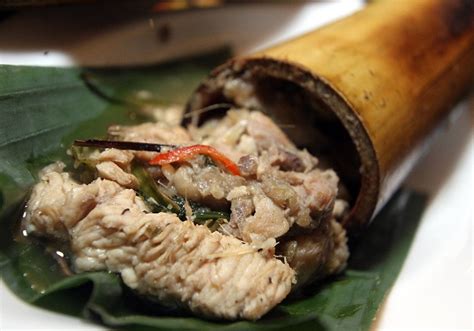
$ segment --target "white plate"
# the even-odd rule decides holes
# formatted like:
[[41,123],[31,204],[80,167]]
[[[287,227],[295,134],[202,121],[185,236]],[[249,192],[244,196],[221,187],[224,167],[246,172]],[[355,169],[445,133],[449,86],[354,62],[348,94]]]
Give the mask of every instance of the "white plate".
[[[146,16],[131,15],[119,8],[113,9],[91,10],[86,6],[50,8],[29,10],[14,14],[0,22],[0,64],[57,66],[150,63],[175,56],[203,51],[230,42],[238,54],[245,54],[297,35],[355,11],[362,6],[362,1],[348,0],[328,2],[285,5],[249,4],[209,10]],[[400,276],[377,317],[373,330],[472,330],[472,247],[474,143],[472,132],[474,105],[474,97],[469,104],[465,102],[457,107],[457,115],[436,139],[429,154],[416,168],[407,181],[407,185],[430,193],[430,201]],[[80,320],[29,306],[15,297],[0,282],[0,330],[46,329],[103,330],[103,328]],[[169,42],[160,42],[156,32],[164,27],[170,28]]]

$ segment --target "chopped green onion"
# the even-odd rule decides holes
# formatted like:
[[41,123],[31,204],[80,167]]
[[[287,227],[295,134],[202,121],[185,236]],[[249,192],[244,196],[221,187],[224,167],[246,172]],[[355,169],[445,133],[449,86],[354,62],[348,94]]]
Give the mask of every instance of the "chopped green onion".
[[132,168],[132,172],[139,181],[139,190],[142,195],[147,202],[153,207],[154,211],[173,212],[179,216],[180,212],[180,207],[171,197],[167,195],[154,179],[143,166],[135,164]]

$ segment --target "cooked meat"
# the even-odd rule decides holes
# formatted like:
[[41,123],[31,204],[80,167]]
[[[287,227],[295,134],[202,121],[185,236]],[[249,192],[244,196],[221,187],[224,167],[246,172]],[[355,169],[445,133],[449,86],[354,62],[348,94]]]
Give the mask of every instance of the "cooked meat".
[[237,188],[238,191],[230,191],[228,198],[231,202],[235,199],[241,200],[245,198],[251,199],[253,207],[253,212],[243,220],[242,218],[238,224],[239,232],[238,236],[247,242],[263,242],[271,238],[278,238],[286,233],[291,226],[288,219],[285,215],[285,211],[274,203],[263,191],[260,185],[256,184],[247,186],[243,188]]
[[254,155],[251,154],[243,156],[239,159],[238,163],[240,170],[242,176],[248,178],[253,179],[256,177],[258,166],[258,158]]
[[295,270],[297,277],[297,282],[293,290],[300,288],[326,276],[340,272],[345,268],[349,254],[345,232],[340,224],[334,218],[329,221],[321,223],[317,228],[310,232],[288,237],[282,240],[277,248],[277,253],[285,256],[291,267]]
[[101,152],[95,151],[89,155],[89,159],[94,163],[106,162],[108,161],[112,162],[116,164],[125,170],[129,170],[131,162],[134,158],[134,154],[130,151],[108,148]]
[[[232,172],[216,158],[193,154],[154,166],[147,164],[158,153],[109,149],[91,152],[85,164],[96,168],[98,177],[87,185],[76,182],[57,164],[47,168],[42,173],[41,182],[34,187],[27,209],[25,225],[28,232],[71,243],[75,271],[108,270],[120,273],[126,285],[144,295],[156,297],[163,302],[177,302],[195,312],[211,317],[233,319],[257,319],[285,298],[292,288],[296,289],[328,275],[340,272],[345,266],[348,256],[346,232],[338,222],[347,214],[348,203],[341,199],[337,199],[339,180],[333,170],[322,170],[317,159],[305,150],[298,149],[271,119],[259,112],[244,110],[230,110],[224,118],[211,120],[200,127],[191,126],[185,129],[173,123],[151,123],[128,127],[114,126],[108,130],[113,139],[184,146],[200,144],[209,145],[238,165],[238,170]],[[204,225],[194,225],[197,217],[192,208],[201,208],[201,224],[209,224],[207,217],[216,222],[212,232]],[[170,210],[170,213],[151,213],[155,210]],[[285,263],[275,258],[275,254],[284,257]],[[151,182],[149,186],[143,187],[144,180]],[[227,212],[230,208],[230,218],[226,222]],[[297,284],[292,286],[296,274]],[[181,221],[172,211],[181,216]]]
[[247,218],[251,216],[255,211],[255,207],[253,202],[252,197],[246,186],[241,186],[232,190],[232,194],[227,197],[231,202],[231,211],[230,222],[223,225],[221,231],[232,235],[235,237],[241,237],[241,232]]
[[308,209],[300,203],[297,193],[291,185],[287,182],[269,175],[264,175],[262,178],[261,186],[264,193],[276,204],[285,211],[285,215],[291,225],[292,225],[296,222],[299,226],[309,226],[310,221]]
[[[323,171],[317,168],[319,160],[304,150],[297,149],[275,123],[268,117],[257,111],[239,110],[231,110],[221,119],[208,121],[201,128],[191,127],[186,132],[180,127],[171,127],[167,125],[142,125],[134,127],[113,128],[113,132],[121,139],[168,143],[180,141],[188,144],[192,142],[211,145],[225,155],[238,162],[243,178],[234,176],[214,166],[210,166],[204,157],[197,157],[187,162],[163,167],[161,182],[166,182],[172,191],[192,201],[198,202],[220,209],[231,206],[231,220],[220,231],[246,241],[255,243],[282,236],[295,225],[312,231],[322,220],[329,220],[337,193],[338,179],[332,170]],[[136,157],[148,160],[153,153],[138,152]],[[230,194],[235,188],[239,194]]]
[[252,109],[261,108],[260,103],[257,98],[255,92],[254,86],[244,80],[240,79],[233,79],[231,80],[227,80],[223,82],[224,86],[223,91],[225,96],[230,100],[234,100],[235,103],[243,106],[247,108]]
[[308,208],[313,221],[317,221],[328,218],[330,216],[333,209],[337,193],[338,177],[332,170],[321,171],[318,168],[307,173],[287,172],[278,172],[279,177],[285,180],[292,185],[293,189],[297,192],[302,204]]
[[295,147],[284,133],[271,119],[260,112],[254,111],[250,113],[247,128],[248,134],[255,139],[259,147],[263,149],[268,148],[273,145],[276,145],[284,147]]
[[108,270],[120,273],[126,285],[142,294],[156,297],[163,302],[178,302],[195,312],[211,317],[232,319],[241,318],[254,320],[259,318],[287,296],[294,278],[294,272],[288,265],[267,254],[259,253],[258,249],[233,237],[216,232],[211,233],[206,227],[194,224],[190,221],[181,222],[175,215],[162,213],[156,214],[148,212],[147,207],[133,190],[123,188],[113,181],[98,179],[87,185],[74,182],[67,173],[59,172],[55,169],[51,169],[43,174],[40,182],[34,188],[26,211],[25,226],[28,232],[38,235],[70,241],[74,256],[75,271]]
[[193,140],[207,145],[211,145],[229,158],[236,162],[243,156],[251,154],[256,154],[258,150],[256,142],[253,138],[248,135],[247,130],[249,122],[249,112],[245,110],[240,111],[230,110],[223,119],[215,120],[211,120],[203,124],[202,127],[196,128],[192,126],[187,128]]
[[245,181],[242,177],[232,175],[225,172],[214,166],[200,165],[195,163],[191,166],[185,165],[178,167],[173,176],[169,178],[170,183],[182,197],[195,201],[203,201],[214,206],[221,205],[227,206],[228,202],[225,199],[228,194],[234,187],[243,185]]
[[305,166],[302,159],[292,152],[285,150],[282,149],[279,155],[279,157],[274,164],[278,166],[281,170],[286,171],[296,171],[301,172],[305,170]]
[[347,244],[347,239],[346,232],[340,223],[335,220],[337,219],[333,218],[331,219],[332,237],[332,242],[333,246],[330,252],[328,261],[327,261],[325,273],[327,275],[335,274],[339,273],[345,269],[347,265],[347,261],[349,257],[349,250]]
[[107,179],[114,181],[123,186],[128,188],[137,189],[139,185],[137,178],[133,175],[124,171],[115,163],[111,161],[107,161],[96,164],[96,168],[98,172],[98,176],[102,178]]

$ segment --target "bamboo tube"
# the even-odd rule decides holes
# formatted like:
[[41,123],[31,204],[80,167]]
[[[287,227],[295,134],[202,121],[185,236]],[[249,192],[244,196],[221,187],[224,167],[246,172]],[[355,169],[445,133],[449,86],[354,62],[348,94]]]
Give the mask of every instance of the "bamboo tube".
[[[267,101],[263,102],[266,111],[273,112],[272,107],[288,100],[295,102],[295,93],[301,95],[301,100],[293,104],[293,108],[304,108],[303,118],[308,121],[316,112],[322,131],[338,131],[337,135],[327,136],[334,141],[334,149],[342,146],[343,162],[358,173],[352,211],[344,226],[356,231],[367,223],[399,185],[421,154],[427,138],[440,121],[474,82],[474,2],[470,0],[399,0],[377,2],[349,17],[251,56],[235,59],[215,69],[196,91],[189,103],[189,109],[197,109],[221,101],[241,103],[242,96],[233,96],[225,92],[230,81],[237,79],[253,84],[258,98],[267,89]],[[336,114],[336,120],[343,125],[348,134],[341,133],[330,114]],[[286,118],[296,119],[290,106],[286,111]],[[314,138],[309,129],[303,125],[302,131]],[[349,145],[340,144],[337,140],[352,140]],[[350,148],[356,150],[356,157],[351,157]]]

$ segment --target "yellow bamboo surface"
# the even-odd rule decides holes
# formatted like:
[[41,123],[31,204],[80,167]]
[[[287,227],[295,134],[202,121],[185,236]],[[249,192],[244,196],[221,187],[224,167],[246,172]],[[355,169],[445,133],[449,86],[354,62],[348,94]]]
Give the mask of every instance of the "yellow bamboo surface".
[[[236,59],[216,69],[197,91],[197,96],[210,87],[216,89],[219,84],[215,79],[224,72],[242,73],[246,71],[259,71],[259,75],[279,76],[295,82],[323,101],[340,119],[349,132],[357,147],[362,163],[361,173],[362,177],[361,189],[348,225],[363,225],[396,189],[419,155],[425,140],[454,104],[474,83],[474,0],[396,0],[378,2],[351,16],[297,38],[245,58]],[[332,98],[325,98],[318,86],[322,84],[327,86]],[[191,102],[191,107],[203,106],[206,102],[201,97],[200,104]]]

